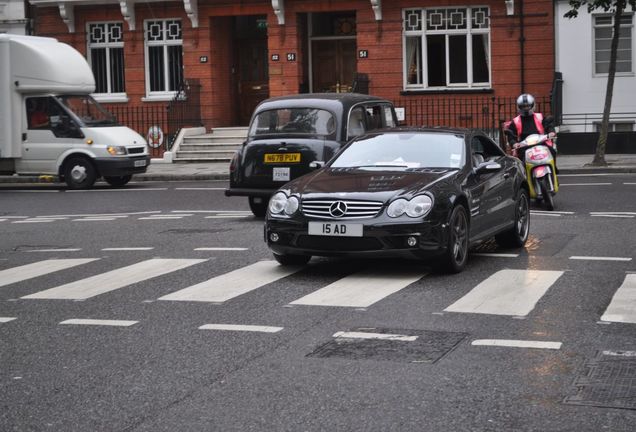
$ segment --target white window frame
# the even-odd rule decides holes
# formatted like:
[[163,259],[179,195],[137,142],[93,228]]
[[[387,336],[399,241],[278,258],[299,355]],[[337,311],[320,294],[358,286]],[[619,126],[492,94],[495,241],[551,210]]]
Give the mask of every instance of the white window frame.
[[[490,89],[492,84],[492,54],[490,12],[490,6],[476,6],[439,7],[429,8],[409,8],[403,9],[402,20],[403,76],[403,90],[441,90],[452,89],[457,90]],[[426,39],[427,35],[445,35],[446,86],[428,86],[428,79],[427,46]],[[450,65],[449,40],[450,35],[465,35],[467,44],[466,51],[467,83],[450,83]],[[431,11],[444,10],[464,9],[467,13],[467,24],[466,29],[451,30],[447,29],[441,30],[427,30],[427,13]],[[488,71],[488,82],[473,82],[472,41],[472,35],[487,35],[488,49],[487,53]],[[420,36],[421,50],[415,54],[419,57],[422,82],[418,84],[408,84],[408,75],[407,38]],[[488,9],[488,27],[483,29],[472,28],[473,9]],[[406,30],[405,23],[407,12],[419,11],[421,26],[420,30]]]
[[[625,133],[634,132],[634,121],[610,121],[608,124],[608,132],[614,132]],[[600,132],[602,124],[602,122],[594,122],[594,132]],[[630,131],[624,130],[617,131],[616,129],[618,125],[623,126],[628,126],[632,129],[628,130]]]
[[[597,41],[596,32],[597,28],[608,28],[613,29],[614,20],[614,16],[610,14],[593,14],[592,17],[592,74],[596,77],[607,77],[608,73],[601,72],[597,72],[596,69],[597,62],[596,57],[597,51],[596,47]],[[631,70],[627,72],[616,72],[616,76],[632,76],[635,74],[634,59],[634,12],[624,12],[623,17],[629,16],[630,20],[629,24],[621,24],[621,28],[630,28],[631,30],[630,48],[631,56]],[[609,18],[610,20],[609,24],[597,24],[597,18]]]
[[[123,37],[124,27],[123,22],[117,21],[92,21],[86,23],[86,29],[87,59],[92,68],[93,64],[92,54],[92,50],[102,48],[106,49],[106,68],[107,92],[101,93],[94,93],[92,97],[101,102],[127,102],[128,98],[125,89],[126,85],[125,80],[125,54],[124,57],[124,63],[122,63],[122,73],[124,77],[124,92],[112,92],[111,62],[110,50],[113,48],[120,48],[124,49],[124,42]],[[109,33],[106,33],[104,42],[91,42],[91,25],[103,25],[107,27],[110,24],[119,24],[122,37],[120,41],[114,41],[109,40]]]
[[[149,51],[149,47],[154,46],[159,46],[163,47],[164,57],[163,67],[164,71],[164,88],[168,88],[169,84],[169,75],[168,46],[181,46],[183,56],[183,24],[181,18],[168,18],[164,19],[149,19],[144,21],[144,38],[145,70],[145,79],[146,97],[141,99],[144,101],[152,101],[159,100],[163,101],[173,99],[179,91],[173,90],[151,91],[150,78]],[[154,22],[161,22],[163,27],[163,36],[162,40],[152,41],[148,40],[148,24]],[[166,22],[178,21],[180,24],[181,39],[166,39]],[[183,58],[182,60],[182,68],[183,66]]]

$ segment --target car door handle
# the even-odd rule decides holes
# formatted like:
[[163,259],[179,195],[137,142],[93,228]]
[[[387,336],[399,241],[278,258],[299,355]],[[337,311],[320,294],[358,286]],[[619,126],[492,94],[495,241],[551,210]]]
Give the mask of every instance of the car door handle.
[[506,174],[505,172],[503,176],[504,178],[505,179],[511,178],[510,177],[510,173],[506,172]]

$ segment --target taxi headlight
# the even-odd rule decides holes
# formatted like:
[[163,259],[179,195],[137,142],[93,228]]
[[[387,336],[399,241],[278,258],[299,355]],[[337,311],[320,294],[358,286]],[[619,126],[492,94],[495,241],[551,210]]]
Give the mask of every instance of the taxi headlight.
[[433,205],[433,199],[428,195],[419,195],[409,200],[400,198],[392,202],[387,209],[388,216],[395,218],[405,214],[410,217],[415,218],[422,217],[429,213]]
[[108,146],[107,148],[107,152],[112,155],[125,155],[126,153],[126,147],[124,146]]

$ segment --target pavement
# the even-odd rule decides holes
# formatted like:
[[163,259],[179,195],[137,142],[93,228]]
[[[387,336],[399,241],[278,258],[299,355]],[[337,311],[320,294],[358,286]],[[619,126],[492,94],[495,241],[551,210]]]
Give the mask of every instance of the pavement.
[[[229,176],[229,163],[168,163],[160,159],[153,159],[146,173],[134,175],[133,181],[181,181],[204,180],[227,180]],[[605,154],[607,166],[602,167],[590,166],[594,155],[590,154],[583,155],[559,155],[557,159],[560,174],[611,173],[636,173],[636,154]],[[0,183],[52,183],[57,180],[49,176],[32,176],[0,175]]]

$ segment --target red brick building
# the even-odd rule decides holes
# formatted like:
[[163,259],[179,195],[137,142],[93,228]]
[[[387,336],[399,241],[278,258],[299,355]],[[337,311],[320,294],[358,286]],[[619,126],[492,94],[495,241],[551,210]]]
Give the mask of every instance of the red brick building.
[[[390,99],[405,109],[406,121],[412,123],[442,122],[468,126],[476,111],[493,118],[504,114],[487,111],[483,106],[485,100],[511,100],[523,91],[542,97],[550,95],[554,72],[554,22],[552,1],[546,0],[203,0],[158,1],[123,0],[30,0],[35,35],[55,37],[70,44],[86,55],[94,70],[98,88],[96,97],[110,106],[146,107],[162,105],[175,96],[180,80],[198,80],[200,84],[201,118],[206,127],[246,125],[255,103],[267,97],[313,91],[351,91],[356,81],[356,89]],[[474,102],[469,114],[454,113],[441,120],[418,115],[418,111],[441,111],[458,100]]]

